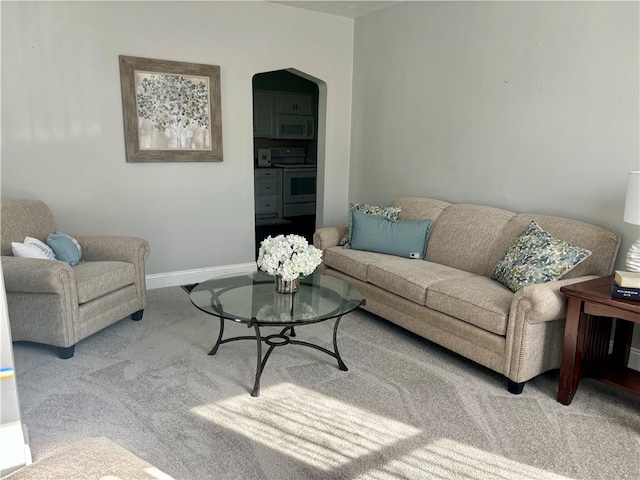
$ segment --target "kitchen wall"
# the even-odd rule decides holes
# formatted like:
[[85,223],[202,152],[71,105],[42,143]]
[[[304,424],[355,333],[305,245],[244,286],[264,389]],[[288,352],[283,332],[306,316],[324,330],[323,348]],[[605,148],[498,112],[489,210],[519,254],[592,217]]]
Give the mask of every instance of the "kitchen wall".
[[[149,239],[152,251],[147,263],[150,287],[181,283],[202,270],[205,277],[229,268],[249,268],[254,261],[254,240],[252,78],[255,73],[292,68],[319,82],[320,90],[322,134],[326,140],[320,151],[319,170],[325,190],[320,192],[319,221],[331,224],[344,222],[347,202],[351,104],[353,20],[262,2],[1,2],[2,47],[2,111],[1,196],[39,198],[50,205],[63,232],[136,235]],[[222,119],[224,159],[222,163],[125,163],[118,54],[217,65],[221,67]]]
[[635,2],[410,2],[356,19],[355,31],[350,200],[384,204],[398,196],[429,196],[449,201],[486,204],[519,212],[532,212],[568,216],[610,228],[623,237],[617,267],[623,269],[626,250],[640,235],[640,228],[622,222],[628,170],[640,170],[639,132],[640,80],[639,4]]

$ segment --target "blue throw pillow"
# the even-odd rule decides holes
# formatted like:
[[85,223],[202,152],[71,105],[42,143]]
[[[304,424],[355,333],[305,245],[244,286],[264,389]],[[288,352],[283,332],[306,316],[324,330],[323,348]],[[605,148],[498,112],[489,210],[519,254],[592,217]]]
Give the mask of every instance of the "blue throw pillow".
[[383,217],[369,215],[355,210],[351,212],[352,220],[351,238],[350,243],[352,249],[384,253],[403,257],[423,259],[425,255],[428,237],[432,224],[432,219],[413,221],[403,221],[389,220]]
[[47,243],[53,251],[57,260],[66,262],[73,266],[77,265],[81,259],[81,247],[76,239],[63,233],[56,232],[47,236]]
[[350,207],[347,228],[346,232],[342,239],[340,240],[339,245],[343,246],[346,248],[351,248],[349,242],[350,242],[352,222],[351,211],[357,210],[367,214],[383,217],[392,220],[397,220],[401,211],[400,207],[381,206],[371,205],[363,203],[350,203]]

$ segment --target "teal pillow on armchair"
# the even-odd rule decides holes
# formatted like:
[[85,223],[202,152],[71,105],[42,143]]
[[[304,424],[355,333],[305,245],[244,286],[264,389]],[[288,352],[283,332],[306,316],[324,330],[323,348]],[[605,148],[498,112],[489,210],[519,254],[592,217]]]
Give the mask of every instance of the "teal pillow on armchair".
[[47,238],[47,243],[54,253],[57,260],[66,262],[73,266],[77,265],[81,259],[81,247],[76,239],[63,233],[57,232],[50,234]]

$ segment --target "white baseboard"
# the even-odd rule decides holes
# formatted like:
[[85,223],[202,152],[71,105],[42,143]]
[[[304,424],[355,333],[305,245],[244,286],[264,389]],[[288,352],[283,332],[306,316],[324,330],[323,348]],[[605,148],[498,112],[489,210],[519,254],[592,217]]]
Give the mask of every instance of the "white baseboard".
[[256,262],[242,264],[230,265],[215,267],[207,267],[197,269],[146,275],[146,286],[148,290],[166,287],[179,286],[199,283],[212,278],[230,274],[240,274],[253,272],[257,270]]
[[640,371],[640,349],[636,348],[631,348],[630,353],[629,360],[627,366],[632,369],[638,371]]

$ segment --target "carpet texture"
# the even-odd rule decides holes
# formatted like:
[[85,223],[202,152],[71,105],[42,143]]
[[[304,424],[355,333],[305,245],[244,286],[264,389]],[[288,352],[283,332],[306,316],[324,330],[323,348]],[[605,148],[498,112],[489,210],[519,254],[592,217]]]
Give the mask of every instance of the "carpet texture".
[[[257,357],[254,341],[239,341],[222,345],[215,356],[207,356],[217,337],[218,319],[196,310],[184,289],[173,287],[148,291],[148,307],[140,323],[126,319],[78,343],[73,359],[60,360],[53,349],[28,343],[15,343],[14,349],[19,398],[34,460],[86,437],[105,436],[177,479],[272,479],[536,479],[636,479],[640,477],[640,398],[589,379],[582,380],[572,404],[564,407],[555,400],[559,372],[550,372],[527,383],[522,396],[508,394],[503,377],[360,310],[343,317],[338,334],[338,346],[349,371],[339,371],[336,360],[315,350],[291,344],[274,350],[262,375],[260,398],[250,397]],[[333,320],[296,329],[298,338],[330,346]],[[226,322],[225,335],[248,335],[247,326]]]

